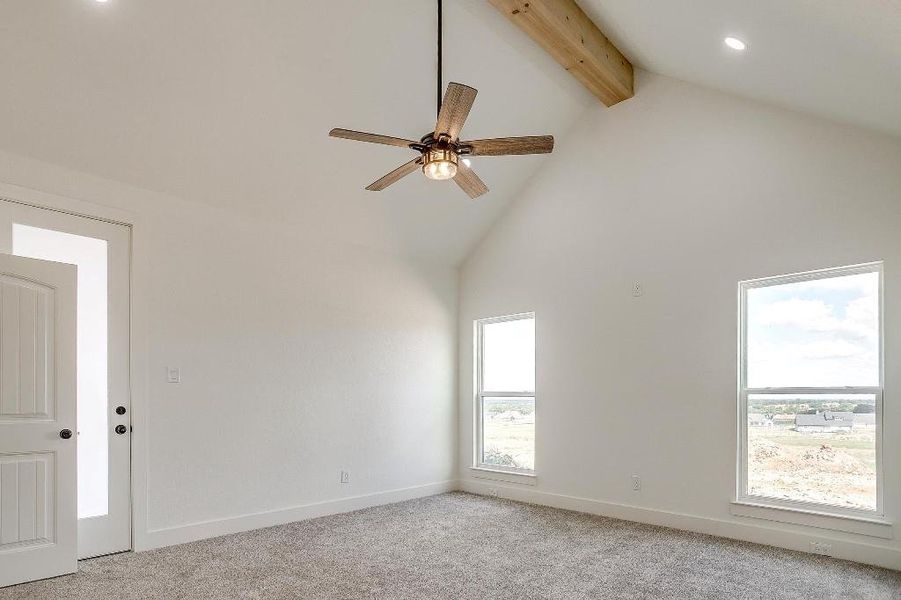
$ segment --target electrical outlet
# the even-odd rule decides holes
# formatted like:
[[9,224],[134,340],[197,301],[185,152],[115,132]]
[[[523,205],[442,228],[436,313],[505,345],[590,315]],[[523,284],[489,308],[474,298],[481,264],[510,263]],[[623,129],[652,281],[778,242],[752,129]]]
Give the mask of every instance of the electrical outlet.
[[488,489],[488,495],[493,497],[497,497],[498,496],[498,492],[497,488],[493,487],[492,487]]
[[643,295],[643,285],[639,282],[634,282],[632,288],[632,295],[635,297],[639,297]]
[[347,471],[342,470],[340,473],[340,482],[341,484],[345,484],[349,483],[349,472]]
[[810,552],[814,554],[832,557],[832,544],[820,542],[810,541]]
[[180,369],[177,367],[167,367],[167,383],[174,384],[180,383]]
[[640,491],[642,487],[641,477],[637,475],[633,475],[632,478],[632,487],[633,491]]

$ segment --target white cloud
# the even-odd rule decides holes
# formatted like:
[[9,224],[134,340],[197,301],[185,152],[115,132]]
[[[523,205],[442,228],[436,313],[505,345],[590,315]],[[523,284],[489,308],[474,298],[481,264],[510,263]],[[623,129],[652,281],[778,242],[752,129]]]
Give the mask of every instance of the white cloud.
[[753,324],[765,327],[779,326],[796,328],[801,331],[812,332],[831,332],[837,335],[847,337],[874,339],[878,337],[878,304],[876,295],[864,295],[845,304],[844,318],[836,317],[834,306],[826,304],[823,300],[808,300],[797,298],[773,302],[762,306],[752,311]]
[[793,349],[795,354],[800,358],[814,359],[829,358],[843,358],[857,356],[862,356],[867,353],[867,349],[859,345],[843,340],[827,340],[803,344],[799,344]]
[[870,296],[865,296],[852,301],[846,306],[846,316],[844,325],[847,330],[855,332],[870,339],[878,339],[879,331],[879,316],[878,297],[874,294]]
[[762,306],[754,312],[756,324],[763,326],[789,326],[808,331],[828,331],[836,329],[840,326],[840,322],[833,316],[833,309],[821,300],[804,300],[796,298],[774,302]]

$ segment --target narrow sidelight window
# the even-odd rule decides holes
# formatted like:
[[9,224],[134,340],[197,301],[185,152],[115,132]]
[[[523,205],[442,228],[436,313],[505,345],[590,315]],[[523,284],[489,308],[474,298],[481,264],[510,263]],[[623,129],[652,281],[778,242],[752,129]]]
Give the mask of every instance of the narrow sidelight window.
[[535,318],[533,313],[483,319],[475,322],[475,341],[476,436],[475,461],[477,467],[512,472],[533,473],[535,466]]
[[882,263],[876,263],[742,282],[740,286],[740,405],[739,500],[852,516],[882,515],[881,446],[883,389],[882,358]]

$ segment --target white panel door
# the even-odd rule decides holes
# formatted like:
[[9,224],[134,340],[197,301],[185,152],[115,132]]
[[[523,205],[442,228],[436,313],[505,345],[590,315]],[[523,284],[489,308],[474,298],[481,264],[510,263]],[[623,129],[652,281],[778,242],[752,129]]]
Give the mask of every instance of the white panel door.
[[76,266],[0,254],[0,587],[75,572],[77,568],[76,391]]

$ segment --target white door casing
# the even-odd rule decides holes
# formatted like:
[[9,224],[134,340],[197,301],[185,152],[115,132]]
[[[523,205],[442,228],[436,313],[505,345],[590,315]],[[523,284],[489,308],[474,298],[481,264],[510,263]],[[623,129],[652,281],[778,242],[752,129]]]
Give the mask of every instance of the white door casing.
[[[0,255],[0,587],[75,572],[77,566],[76,389],[76,294],[77,268],[71,265],[4,255]],[[63,429],[74,433],[67,440],[60,435]]]
[[[104,241],[107,247],[107,381],[105,403],[105,442],[108,447],[108,462],[103,473],[93,468],[89,476],[105,478],[108,485],[106,510],[87,517],[79,513],[78,524],[78,559],[131,550],[132,545],[131,500],[131,453],[130,352],[130,283],[131,229],[127,226],[93,218],[2,200],[0,204],[0,251],[22,255],[13,243],[13,229],[19,225]],[[40,248],[31,257],[73,262],[68,256],[43,256]],[[89,423],[82,421],[79,425],[83,443]],[[86,481],[81,474],[78,488],[84,491]],[[118,425],[125,428],[125,434],[114,433]],[[88,352],[79,340],[77,352]],[[116,413],[117,407],[122,407],[124,414]],[[85,497],[78,504],[84,504]]]

